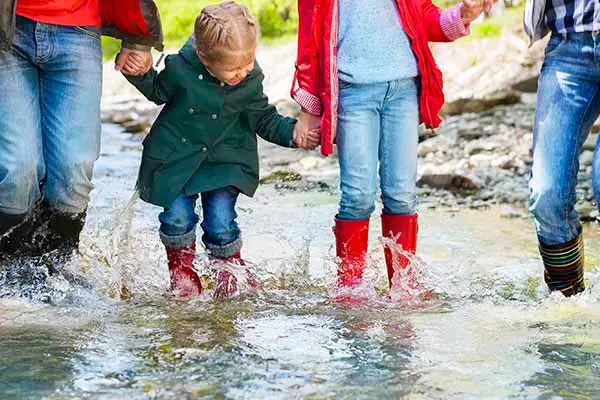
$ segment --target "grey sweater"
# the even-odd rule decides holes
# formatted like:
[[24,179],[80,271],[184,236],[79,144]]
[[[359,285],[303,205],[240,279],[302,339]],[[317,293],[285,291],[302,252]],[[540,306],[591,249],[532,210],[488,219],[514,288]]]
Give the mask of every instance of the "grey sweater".
[[410,47],[410,43],[403,28],[398,8],[394,0],[339,0],[339,11],[338,68],[340,80],[352,83],[375,83],[416,77],[418,73],[417,61]]

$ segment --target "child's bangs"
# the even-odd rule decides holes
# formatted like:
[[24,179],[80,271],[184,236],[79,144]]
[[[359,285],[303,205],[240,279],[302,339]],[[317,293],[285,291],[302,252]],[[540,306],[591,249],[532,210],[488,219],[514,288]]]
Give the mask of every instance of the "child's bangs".
[[227,70],[229,66],[232,69],[236,69],[250,64],[254,61],[255,57],[255,48],[250,48],[252,49],[234,50],[225,49],[215,54],[217,56],[215,61],[221,65]]

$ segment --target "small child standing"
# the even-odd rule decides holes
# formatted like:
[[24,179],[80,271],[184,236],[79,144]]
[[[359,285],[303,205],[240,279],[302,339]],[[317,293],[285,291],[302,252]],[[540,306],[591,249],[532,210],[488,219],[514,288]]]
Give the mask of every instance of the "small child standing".
[[[165,105],[144,142],[144,147],[137,185],[141,199],[165,209],[160,215],[160,237],[166,248],[172,290],[178,297],[190,297],[202,292],[201,282],[192,265],[195,253],[196,229],[199,217],[195,212],[196,199],[201,198],[203,215],[202,228],[204,232],[202,240],[211,258],[218,261],[229,261],[241,266],[240,254],[242,243],[235,207],[239,193],[252,197],[258,186],[259,171],[256,134],[273,143],[287,147],[315,148],[320,140],[317,130],[300,136],[295,128],[296,120],[279,115],[274,106],[270,105],[263,89],[263,73],[254,60],[258,40],[255,21],[245,6],[228,1],[204,8],[196,20],[194,35],[177,54],[166,57],[164,70],[158,73],[153,69],[143,76],[126,76],[150,101]],[[215,295],[219,297],[230,297],[237,291],[236,276],[222,269],[218,274]],[[136,60],[132,60],[131,70],[135,70]]]

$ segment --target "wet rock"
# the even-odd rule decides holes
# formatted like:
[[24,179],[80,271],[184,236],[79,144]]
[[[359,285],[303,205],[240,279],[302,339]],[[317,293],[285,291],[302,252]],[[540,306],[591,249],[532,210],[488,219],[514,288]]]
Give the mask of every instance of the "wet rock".
[[302,177],[299,173],[292,171],[276,171],[261,179],[260,180],[260,184],[267,184],[287,182],[301,181]]
[[591,130],[591,133],[599,133],[600,131],[600,118],[598,118],[594,123]]
[[469,164],[471,168],[486,168],[492,165],[492,163],[496,157],[496,154],[486,153],[482,153],[480,154],[476,154],[470,157],[469,158]]
[[586,150],[581,153],[580,158],[580,165],[583,167],[587,167],[592,165],[594,155],[593,151]]
[[419,138],[419,143],[424,141],[435,137],[439,135],[439,130],[429,129],[424,128],[422,124],[421,126],[420,124],[418,132]]
[[523,216],[524,216],[525,212],[523,211],[517,210],[516,208],[508,206],[504,206],[506,207],[503,207],[500,214],[502,218],[519,218]]
[[305,157],[298,161],[298,165],[301,169],[306,171],[310,170],[314,170],[322,167],[328,164],[328,162],[326,159],[314,156],[307,156],[309,157]]
[[592,151],[592,153],[595,149],[596,144],[598,140],[598,134],[596,133],[592,133],[590,134],[589,134],[586,140],[582,146],[582,152],[585,151]]
[[491,165],[493,167],[503,169],[511,169],[515,167],[516,165],[513,156],[509,155],[504,155],[492,160]]
[[497,92],[485,98],[480,98],[461,99],[446,103],[441,112],[443,115],[456,115],[466,113],[468,112],[477,113],[487,110],[500,105],[508,105],[520,103],[520,95],[517,91],[507,91]]
[[581,220],[586,221],[590,221],[595,220],[598,215],[597,209],[591,202],[585,201],[586,202],[579,203],[574,207],[580,216]]
[[122,125],[137,120],[141,117],[137,113],[133,111],[121,112],[116,112],[107,112],[103,117],[103,122],[113,123],[115,124]]
[[498,144],[494,142],[491,142],[487,140],[478,140],[468,143],[465,147],[465,153],[468,155],[474,155],[486,151],[491,151],[497,148]]
[[450,139],[444,136],[438,136],[431,139],[425,141],[419,144],[418,147],[417,153],[419,157],[423,157],[431,153],[435,153],[442,152],[452,147],[452,143]]
[[460,139],[467,140],[475,140],[480,138],[484,136],[483,127],[477,121],[473,121],[466,124],[459,126],[457,134]]
[[151,125],[148,121],[140,119],[137,120],[128,122],[122,125],[124,127],[124,131],[128,133],[134,133],[132,134],[142,133],[149,129]]
[[275,105],[279,113],[283,115],[296,118],[300,115],[301,109],[299,105],[295,102],[291,100],[285,99],[276,102]]
[[536,74],[519,81],[512,86],[512,89],[519,92],[528,93],[536,93],[538,85],[538,75]]
[[425,174],[417,181],[417,186],[429,186],[429,187],[442,189],[454,192],[469,191],[476,191],[480,189],[480,186],[472,179],[463,175],[447,173],[448,174]]

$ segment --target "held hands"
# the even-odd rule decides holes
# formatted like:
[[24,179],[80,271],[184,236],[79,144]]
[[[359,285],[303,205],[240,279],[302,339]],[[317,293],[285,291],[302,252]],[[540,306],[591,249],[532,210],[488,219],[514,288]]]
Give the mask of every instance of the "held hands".
[[462,0],[461,14],[463,22],[465,25],[469,24],[481,15],[482,12],[490,13],[489,12],[495,0]]
[[320,117],[311,114],[304,111],[302,111],[293,132],[293,141],[296,146],[303,149],[313,150],[319,146],[321,133],[320,132]]
[[138,76],[146,74],[152,67],[153,61],[152,55],[150,51],[145,51],[122,48],[115,62],[115,70],[119,71],[126,75]]

